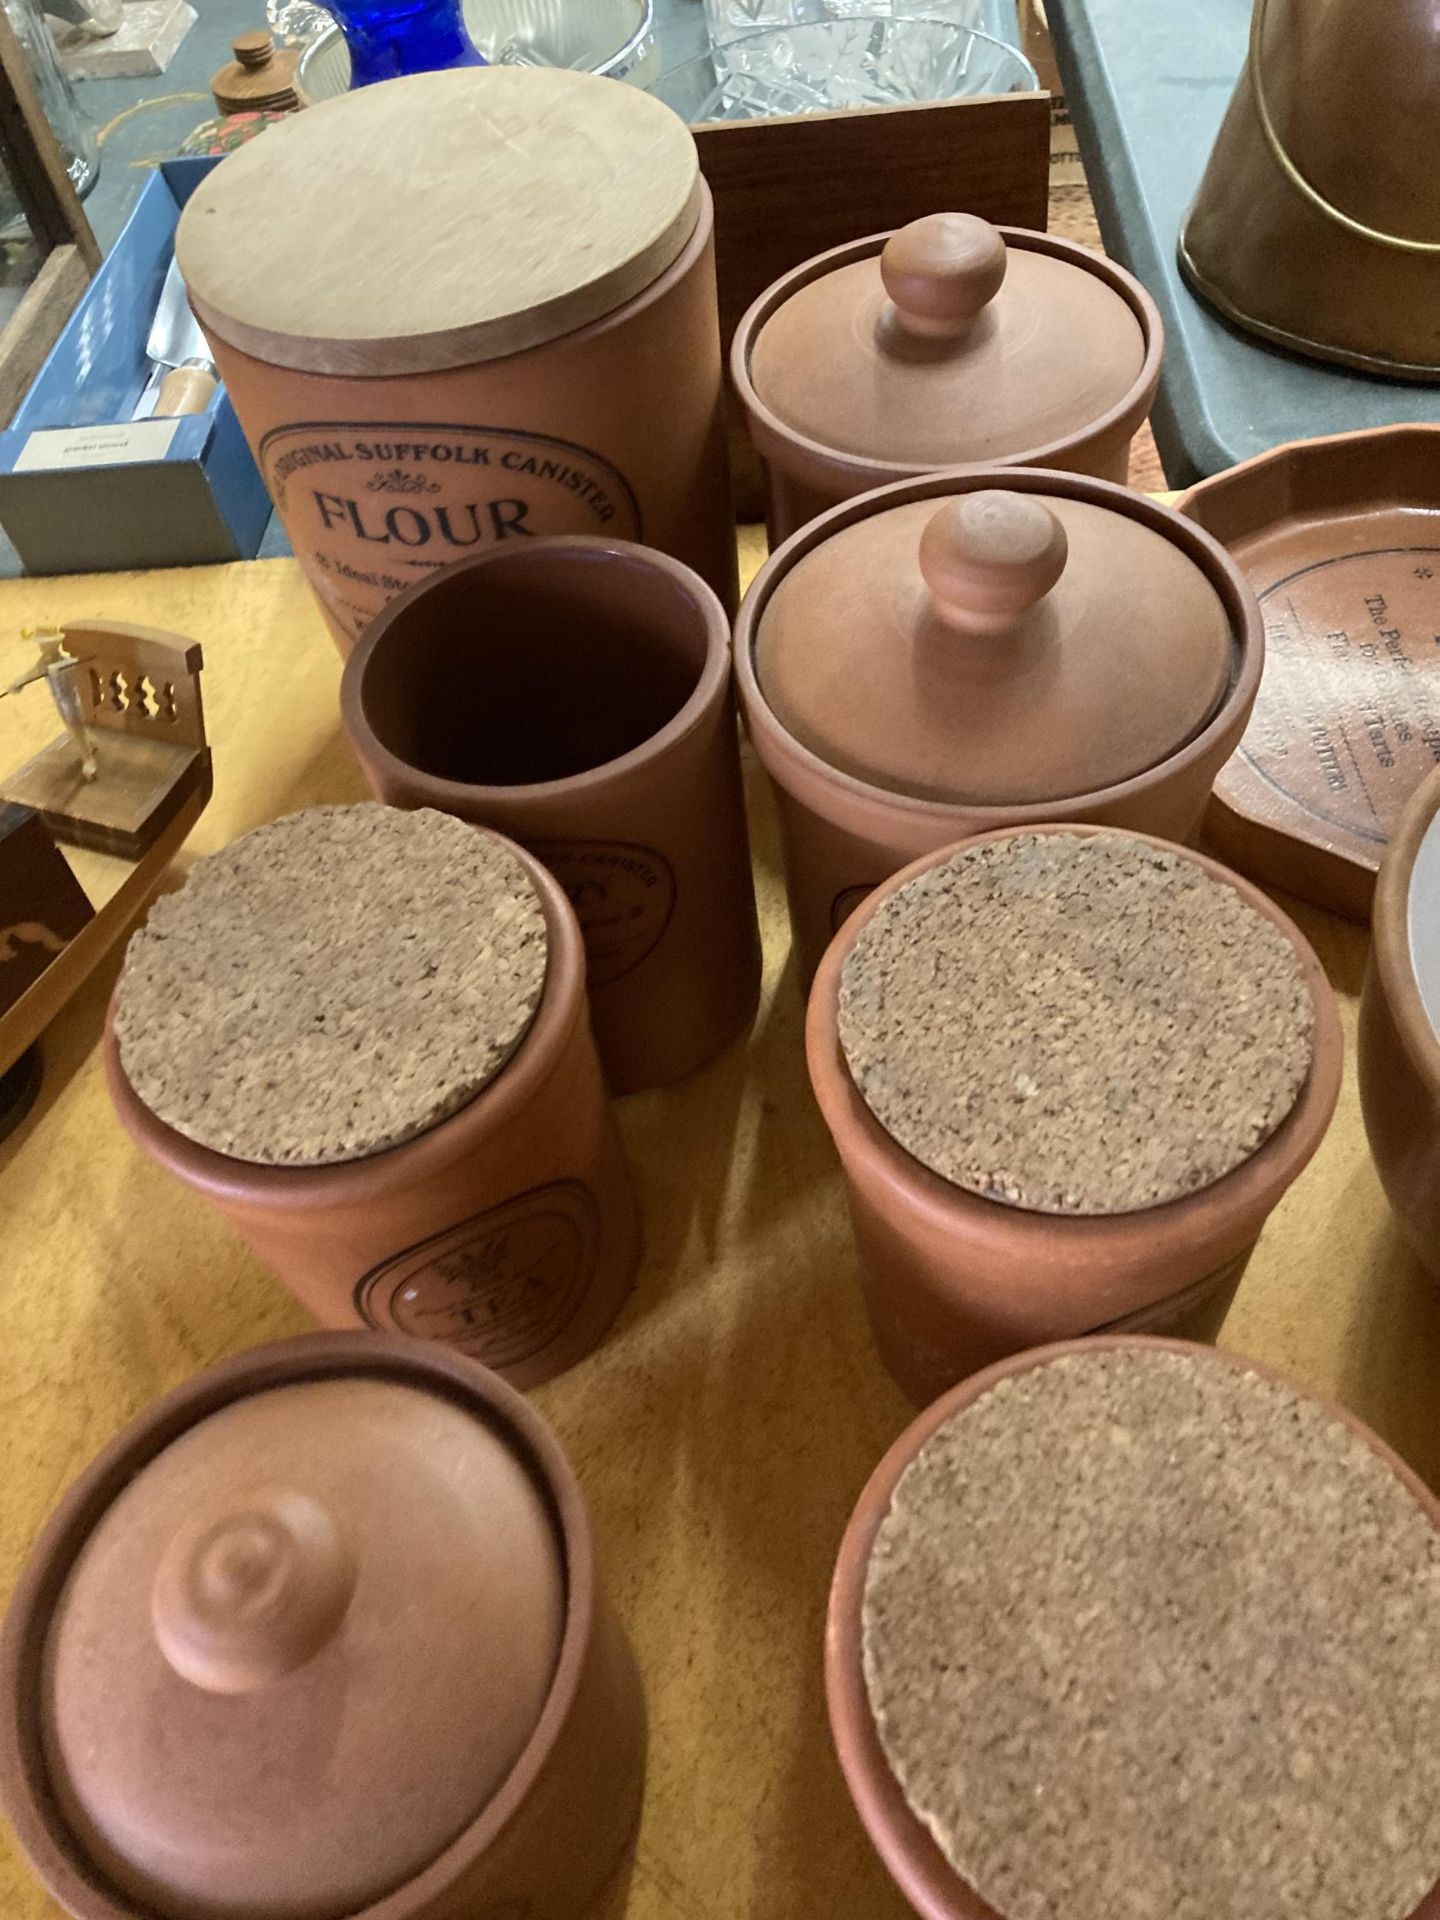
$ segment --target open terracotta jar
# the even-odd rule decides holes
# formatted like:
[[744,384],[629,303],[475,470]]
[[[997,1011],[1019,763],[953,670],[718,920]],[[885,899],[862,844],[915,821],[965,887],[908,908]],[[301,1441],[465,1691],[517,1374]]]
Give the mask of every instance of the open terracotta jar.
[[1216,773],[1239,743],[1259,686],[1265,636],[1255,598],[1233,562],[1211,537],[1162,506],[1107,482],[1049,472],[974,470],[910,480],[851,501],[813,521],[769,559],[746,595],[735,630],[736,681],[747,729],[776,789],[794,940],[807,976],[835,930],[868,890],[916,856],[988,827],[1080,818],[1187,841],[1198,830]]
[[1392,835],[1380,868],[1373,905],[1372,940],[1360,1009],[1358,1063],[1361,1102],[1368,1139],[1385,1191],[1418,1258],[1440,1279],[1440,772],[1437,768],[1414,794]]
[[109,1012],[104,1047],[108,1085],[121,1121],[148,1155],[215,1206],[322,1325],[405,1333],[452,1345],[525,1387],[570,1367],[599,1343],[629,1295],[640,1254],[636,1202],[590,1027],[580,926],[559,884],[535,859],[499,836],[438,813],[366,805],[311,809],[259,828],[192,868],[183,889],[159,902],[131,943]]
[[1055,1339],[1116,1330],[1215,1337],[1268,1215],[1314,1154],[1336,1107],[1343,1059],[1339,1011],[1318,959],[1298,931],[1259,891],[1204,856],[1146,837],[1079,825],[982,834],[902,870],[855,913],[829,948],[812,985],[807,1025],[809,1076],[844,1169],[867,1309],[882,1362],[919,1404],[999,1357]]
[[620,1912],[645,1775],[645,1704],[633,1656],[601,1593],[585,1499],[557,1442],[519,1395],[465,1357],[412,1340],[356,1334],[306,1336],[232,1358],[153,1404],[86,1469],[52,1516],[14,1592],[0,1656],[0,1773],[6,1811],[39,1878],[77,1920],[342,1920],[492,1920],[500,1914],[579,1920]]
[[777,544],[828,507],[889,482],[965,463],[1059,468],[1125,482],[1131,441],[1147,418],[1158,383],[1164,336],[1159,312],[1141,285],[1112,261],[1055,236],[1019,228],[997,228],[971,215],[939,212],[897,231],[843,244],[778,279],[745,314],[732,343],[731,370],[752,437],[765,465],[771,541]]
[[1249,1361],[1175,1341],[1108,1339],[1047,1347],[993,1367],[945,1395],[896,1442],[863,1491],[841,1546],[830,1601],[824,1656],[829,1717],[842,1770],[859,1815],[892,1878],[923,1920],[1130,1920],[1432,1920],[1440,1910],[1440,1688],[1440,1505],[1416,1475],[1352,1415],[1307,1397]]

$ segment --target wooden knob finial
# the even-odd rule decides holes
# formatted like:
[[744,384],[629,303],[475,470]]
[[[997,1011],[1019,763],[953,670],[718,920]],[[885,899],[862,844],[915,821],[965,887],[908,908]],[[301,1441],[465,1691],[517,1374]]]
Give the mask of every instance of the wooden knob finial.
[[349,1604],[356,1580],[356,1565],[327,1512],[309,1496],[290,1490],[270,1488],[245,1496],[221,1514],[203,1514],[173,1539],[159,1564],[151,1597],[152,1620],[162,1655],[180,1676],[210,1693],[241,1694],[263,1687],[304,1665],[332,1638]]
[[881,253],[881,279],[902,327],[910,333],[939,338],[960,338],[967,333],[1003,284],[1008,260],[1004,240],[996,228],[971,214],[943,213],[922,218],[893,233]]
[[1062,523],[1035,496],[990,489],[949,499],[928,522],[920,540],[919,563],[936,615],[951,629],[979,636],[998,636],[1015,629],[1061,578],[1069,547]]
[[235,59],[243,67],[251,69],[262,67],[270,60],[273,53],[273,37],[263,30],[255,30],[238,36],[231,44]]

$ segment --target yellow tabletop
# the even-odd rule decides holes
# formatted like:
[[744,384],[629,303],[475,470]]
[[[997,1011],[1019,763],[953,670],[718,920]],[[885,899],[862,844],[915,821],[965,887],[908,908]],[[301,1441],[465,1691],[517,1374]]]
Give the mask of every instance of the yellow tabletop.
[[[593,1504],[604,1570],[647,1677],[653,1738],[646,1809],[628,1915],[639,1920],[897,1920],[907,1911],[872,1855],[847,1802],[829,1746],[821,1690],[821,1623],[833,1555],[857,1491],[910,1412],[875,1360],[862,1315],[838,1167],[808,1091],[771,808],[754,766],[748,780],[767,963],[762,1007],[751,1038],[680,1088],[619,1103],[645,1209],[646,1253],[637,1293],[603,1350],[533,1397],[558,1430]],[[46,1513],[99,1446],[153,1397],[225,1354],[306,1327],[306,1318],[213,1213],[139,1154],[111,1116],[95,1049],[114,964],[95,977],[49,1031],[42,1098],[25,1126],[0,1148],[0,1584],[7,1593]],[[364,796],[336,714],[337,657],[292,561],[147,574],[0,583],[0,632],[83,616],[133,619],[202,641],[216,794],[179,864],[297,806]],[[1440,1297],[1401,1245],[1365,1150],[1351,1064],[1331,1135],[1262,1237],[1223,1340],[1348,1403],[1440,1486]],[[1303,907],[1296,914],[1330,969],[1352,1043],[1366,936]],[[4,1836],[0,1838],[0,1915],[20,1920],[56,1913]],[[11,765],[56,729],[42,702],[0,709],[0,765]]]

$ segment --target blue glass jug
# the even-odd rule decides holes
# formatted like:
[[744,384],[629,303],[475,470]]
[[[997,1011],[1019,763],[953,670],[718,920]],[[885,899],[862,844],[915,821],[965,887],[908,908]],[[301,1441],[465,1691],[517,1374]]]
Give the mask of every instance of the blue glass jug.
[[487,64],[471,40],[463,20],[461,0],[326,0],[327,8],[342,30],[350,56],[352,89],[409,73]]

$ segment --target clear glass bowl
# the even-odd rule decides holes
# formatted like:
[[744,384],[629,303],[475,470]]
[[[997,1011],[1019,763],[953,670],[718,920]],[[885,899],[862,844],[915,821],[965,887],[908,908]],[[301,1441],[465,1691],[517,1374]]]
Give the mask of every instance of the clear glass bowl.
[[[475,46],[489,59],[498,63],[578,68],[646,87],[658,68],[654,27],[654,0],[530,0],[464,0],[464,20]],[[331,29],[304,49],[297,67],[297,83],[302,96],[312,104],[347,91],[350,83],[349,55],[339,29]]]
[[705,23],[710,42],[717,46],[732,38],[768,27],[806,24],[831,18],[859,15],[878,17],[906,15],[942,20],[987,34],[1009,44],[1016,37],[1017,17],[1014,0],[926,0],[918,7],[915,0],[704,0]]
[[1015,48],[947,20],[869,13],[763,30],[725,42],[661,75],[650,89],[692,124],[933,102],[1035,89],[1039,84],[1034,68]]

